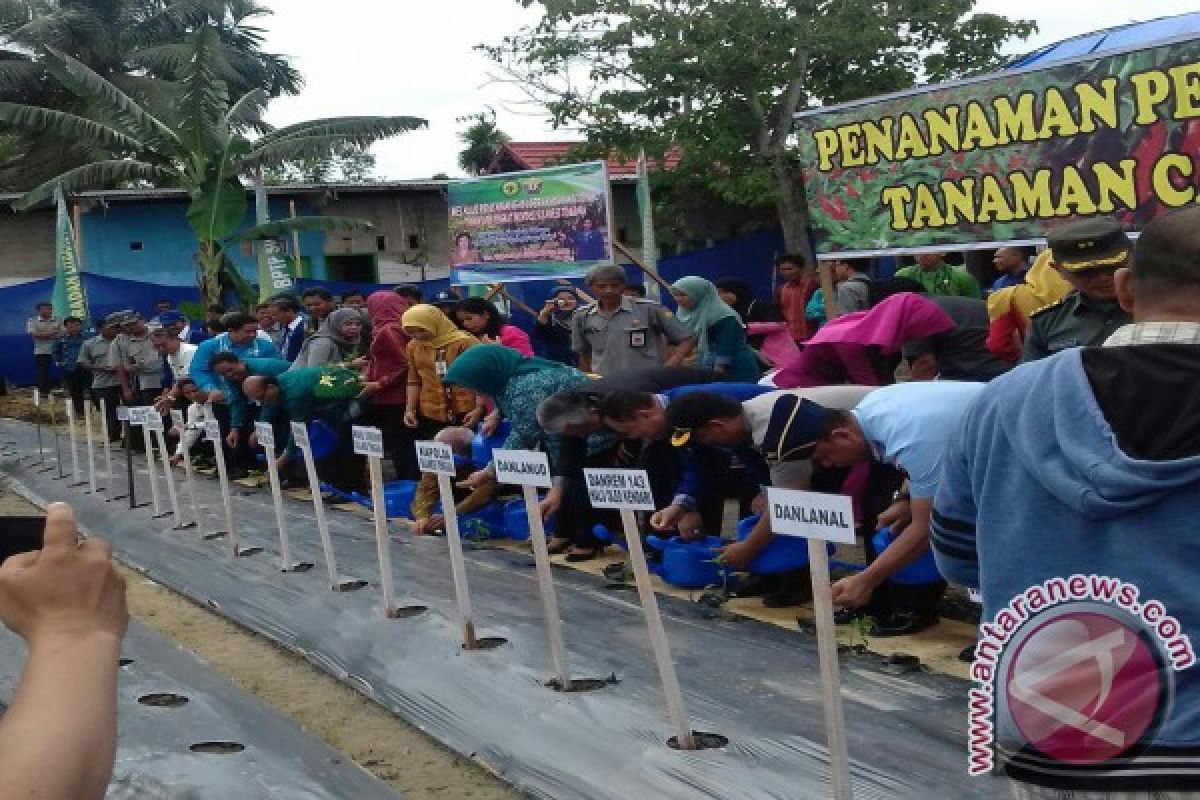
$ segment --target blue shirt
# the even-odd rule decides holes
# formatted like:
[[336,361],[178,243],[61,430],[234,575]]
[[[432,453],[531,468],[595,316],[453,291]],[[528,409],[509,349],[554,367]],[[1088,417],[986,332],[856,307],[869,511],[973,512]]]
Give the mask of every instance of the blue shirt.
[[876,459],[903,470],[908,475],[910,495],[915,499],[933,500],[941,477],[943,453],[951,440],[957,435],[964,412],[986,385],[982,383],[949,381],[915,381],[880,388],[867,396],[852,411]]
[[269,338],[258,336],[248,345],[234,345],[227,332],[199,343],[193,358],[189,375],[201,391],[222,391],[228,393],[230,388],[227,382],[212,370],[210,362],[213,356],[221,352],[230,352],[242,359],[251,358],[279,358],[280,354]]
[[990,291],[997,291],[997,290],[1014,286],[1024,283],[1028,270],[1028,268],[1015,275],[1010,273],[1006,273],[997,279],[990,288]]
[[53,354],[55,362],[59,364],[64,371],[71,372],[77,370],[77,363],[81,348],[86,338],[82,332],[74,335],[65,335],[61,338],[54,341],[53,346]]

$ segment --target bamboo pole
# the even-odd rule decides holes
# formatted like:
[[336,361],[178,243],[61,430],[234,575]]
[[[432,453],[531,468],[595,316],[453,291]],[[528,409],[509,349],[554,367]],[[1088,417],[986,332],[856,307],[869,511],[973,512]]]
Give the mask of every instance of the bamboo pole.
[[671,287],[662,277],[648,267],[626,247],[619,242],[614,241],[613,244],[614,249],[627,258],[636,266],[661,287],[669,292]]

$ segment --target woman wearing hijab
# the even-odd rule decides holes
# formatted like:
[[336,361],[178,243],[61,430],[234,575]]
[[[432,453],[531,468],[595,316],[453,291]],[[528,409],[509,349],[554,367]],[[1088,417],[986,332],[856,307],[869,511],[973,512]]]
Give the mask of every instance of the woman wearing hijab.
[[523,330],[509,323],[492,302],[482,297],[469,297],[464,299],[455,307],[454,316],[463,329],[485,343],[497,343],[511,348],[524,356],[533,356],[533,351],[529,337]]
[[761,376],[757,358],[746,341],[746,329],[737,312],[720,298],[713,283],[703,278],[691,276],[680,279],[672,285],[671,292],[678,304],[676,317],[697,336],[698,367],[715,370],[723,382],[755,383]]
[[724,302],[736,311],[746,326],[748,344],[766,364],[777,367],[789,362],[798,354],[799,350],[785,320],[777,307],[771,302],[755,298],[749,284],[737,278],[725,277],[715,282],[718,294]]
[[337,364],[349,361],[355,357],[360,343],[363,327],[363,319],[359,310],[347,308],[334,311],[324,321],[316,333],[305,342],[293,364],[294,368],[318,367],[328,364]]
[[[538,422],[537,409],[542,402],[558,392],[578,388],[588,383],[590,379],[578,370],[543,358],[525,357],[500,345],[484,344],[467,351],[448,369],[445,379],[447,383],[470,390],[491,399],[499,411],[511,424],[511,430],[502,448],[533,450],[545,446],[557,486],[543,502],[543,514],[556,510],[556,534],[549,544],[551,553],[567,553],[567,560],[574,562],[588,560],[599,554],[604,547],[592,534],[593,521],[582,482],[574,476],[561,476],[556,469],[559,436],[546,433]],[[492,479],[490,467],[473,474],[463,483],[473,486]],[[563,489],[564,477],[568,488]]]
[[872,386],[891,385],[905,343],[954,330],[954,320],[933,302],[911,291],[890,295],[869,311],[848,314],[828,323],[809,340],[795,359],[781,369],[773,380],[778,388],[806,388],[847,383]]
[[1038,257],[1024,278],[1026,282],[994,291],[987,297],[987,306],[990,323],[986,347],[993,353],[1010,364],[1016,364],[1020,358],[1031,314],[1065,296],[1073,288],[1051,265],[1051,251],[1047,248]]
[[439,309],[433,305],[420,304],[406,310],[401,317],[402,330],[410,339],[406,349],[408,367],[405,411],[403,419],[406,427],[417,430],[417,438],[431,438],[438,430],[449,425],[473,426],[482,418],[484,408],[470,391],[449,388],[442,380],[448,369],[465,351],[479,343],[475,337],[461,330]]
[[571,322],[578,304],[578,300],[573,288],[562,286],[554,290],[537,316],[532,336],[536,351],[541,357],[575,367],[578,358],[571,348]]
[[368,351],[368,361],[360,398],[370,399],[367,424],[377,427],[382,431],[385,449],[392,460],[398,480],[417,480],[419,476],[411,430],[402,423],[407,399],[408,361],[406,351],[410,340],[403,330],[401,322],[402,315],[413,304],[409,298],[387,291],[377,291],[368,296],[365,307],[373,323],[373,332]]

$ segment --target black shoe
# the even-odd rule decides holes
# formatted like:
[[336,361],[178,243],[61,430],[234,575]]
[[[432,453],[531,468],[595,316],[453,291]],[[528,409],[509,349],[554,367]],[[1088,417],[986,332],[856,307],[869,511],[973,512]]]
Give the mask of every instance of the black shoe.
[[775,575],[758,575],[750,574],[739,580],[734,593],[739,597],[751,597],[764,596],[775,590],[777,582]]
[[914,634],[929,628],[938,622],[939,616],[937,612],[931,610],[922,612],[904,611],[894,611],[886,615],[877,617],[869,633],[870,636],[885,637]]
[[789,586],[770,592],[764,596],[762,601],[763,607],[774,608],[783,608],[801,605],[808,602],[812,599],[811,587],[799,586]]
[[630,566],[628,562],[618,562],[606,566],[602,571],[605,578],[611,581],[621,581],[627,579]]
[[570,563],[577,563],[592,560],[601,554],[605,548],[603,544],[590,549],[580,548],[579,552],[567,552],[564,560]]
[[975,659],[975,655],[976,643],[972,643],[972,644],[963,649],[957,656],[958,660],[965,663],[973,663]]

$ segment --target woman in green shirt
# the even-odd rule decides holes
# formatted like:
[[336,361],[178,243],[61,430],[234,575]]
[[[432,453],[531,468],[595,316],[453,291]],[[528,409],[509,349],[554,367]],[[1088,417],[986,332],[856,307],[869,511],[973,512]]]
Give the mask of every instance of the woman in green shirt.
[[678,305],[677,318],[698,337],[698,366],[716,371],[725,382],[754,383],[762,377],[757,358],[747,342],[745,327],[736,311],[721,299],[714,284],[704,278],[688,276],[672,284],[671,292]]

